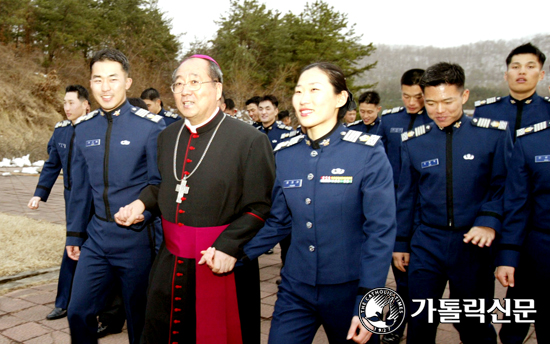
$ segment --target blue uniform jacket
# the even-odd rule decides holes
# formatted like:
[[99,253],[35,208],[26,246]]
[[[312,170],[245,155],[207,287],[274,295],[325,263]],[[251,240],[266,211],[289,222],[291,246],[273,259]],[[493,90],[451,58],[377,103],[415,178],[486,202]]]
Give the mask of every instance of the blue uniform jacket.
[[401,161],[401,134],[411,130],[415,127],[432,122],[431,121],[424,108],[416,114],[409,114],[403,106],[391,109],[385,110],[382,114],[382,119],[377,134],[381,136],[382,141],[392,168],[394,179],[394,184],[397,186],[400,173]]
[[272,196],[272,206],[270,216],[261,230],[244,248],[245,254],[252,259],[267,251],[291,233],[292,239],[283,270],[284,274],[309,285],[326,284],[339,284],[359,279],[359,300],[369,288],[384,287],[396,233],[394,191],[390,166],[378,136],[365,134],[345,128],[342,124],[338,124],[329,135],[314,142],[303,136],[298,136],[280,144],[276,152],[276,178]]
[[381,121],[380,118],[376,118],[374,122],[369,125],[365,125],[363,121],[362,120],[358,120],[354,122],[347,125],[345,126],[351,130],[355,130],[370,134],[377,134],[379,126]]
[[515,132],[521,128],[550,119],[550,105],[548,97],[543,98],[534,93],[532,96],[521,101],[516,100],[510,96],[502,97],[495,97],[475,102],[475,107],[474,118],[479,117],[492,119],[500,121],[503,120],[508,122],[509,131],[515,140]]
[[278,142],[279,143],[290,137],[293,137],[300,134],[300,132],[296,130],[289,126],[284,125],[281,121],[276,121],[270,126],[266,128],[262,125],[258,125],[257,129],[264,133],[268,135],[270,141],[273,149],[277,146]]
[[[146,110],[134,107],[126,101],[117,111],[106,113],[100,109],[80,118],[75,125],[75,157],[72,168],[73,192],[69,206],[67,224],[68,230],[67,245],[80,246],[83,242],[82,233],[86,232],[90,208],[89,199],[93,197],[94,213],[100,220],[114,222],[113,216],[120,208],[138,199],[141,190],[149,184],[160,184],[160,176],[157,166],[157,136],[165,127],[162,117],[151,113]],[[146,221],[131,227],[135,229],[142,229],[152,215],[146,212]]]
[[501,241],[499,246],[500,250],[497,259],[497,265],[517,267],[519,262],[520,250],[528,231],[534,228],[550,234],[550,214],[548,210],[550,203],[550,130],[546,130],[550,124],[547,120],[538,124],[521,130],[514,147],[507,178],[504,199],[505,219],[503,224]]
[[[511,141],[504,122],[475,119],[463,115],[461,119],[450,126],[441,130],[433,123],[418,127],[414,130],[403,134],[402,155],[402,165],[397,200],[397,214],[398,232],[396,241],[395,252],[409,252],[409,245],[413,232],[414,211],[419,211],[420,221],[429,227],[452,230],[468,230],[473,226],[484,226],[492,228],[499,234],[503,213],[503,196],[507,162],[511,151]],[[415,207],[418,199],[421,208]]]
[[176,114],[173,113],[164,109],[165,108],[161,108],[159,114],[164,120],[166,127],[175,122],[182,119],[181,118],[181,117]]
[[46,202],[53,186],[58,177],[62,168],[65,176],[63,177],[65,191],[64,195],[66,204],[68,204],[71,185],[70,167],[74,151],[73,147],[74,133],[74,127],[69,119],[57,123],[51,138],[48,143],[47,149],[49,156],[48,160],[44,164],[34,195],[40,197],[42,201]]

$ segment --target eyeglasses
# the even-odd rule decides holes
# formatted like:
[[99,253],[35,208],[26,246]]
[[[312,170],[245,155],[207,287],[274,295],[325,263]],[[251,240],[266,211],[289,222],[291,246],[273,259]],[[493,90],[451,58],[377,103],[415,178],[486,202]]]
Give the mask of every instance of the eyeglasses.
[[219,82],[214,80],[201,82],[197,80],[191,80],[187,83],[179,82],[174,83],[170,86],[173,93],[182,93],[186,85],[190,91],[198,91],[201,87],[202,84],[207,83],[215,83]]

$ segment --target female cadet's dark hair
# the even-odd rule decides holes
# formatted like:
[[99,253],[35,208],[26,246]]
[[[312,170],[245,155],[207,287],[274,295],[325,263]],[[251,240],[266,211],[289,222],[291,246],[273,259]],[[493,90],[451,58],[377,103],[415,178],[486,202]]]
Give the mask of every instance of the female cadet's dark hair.
[[65,93],[74,92],[76,92],[80,101],[84,101],[85,100],[89,102],[89,94],[88,90],[84,87],[80,85],[68,85],[65,90]]
[[125,55],[121,52],[115,49],[106,48],[97,52],[92,58],[90,62],[90,72],[92,71],[92,67],[96,62],[109,61],[119,62],[122,66],[123,70],[128,74],[130,69],[129,61]]
[[420,88],[424,91],[425,87],[434,87],[443,84],[454,85],[460,90],[464,89],[465,79],[465,74],[463,68],[457,64],[453,64],[445,62],[440,62],[428,68],[423,75],[420,81]]
[[419,85],[421,78],[425,71],[422,69],[410,69],[403,74],[401,80],[401,85],[410,86]]
[[524,44],[517,47],[512,50],[509,54],[506,59],[506,66],[508,67],[510,64],[512,60],[513,56],[523,54],[531,54],[535,55],[538,59],[541,65],[541,70],[544,65],[546,58],[545,54],[537,47],[529,42],[529,43]]
[[347,87],[346,80],[344,73],[341,68],[331,63],[327,62],[316,62],[304,67],[300,73],[300,75],[309,69],[318,68],[324,72],[328,77],[330,82],[334,89],[334,94],[339,94],[343,91],[346,91],[348,94],[347,102],[339,109],[338,114],[338,119],[341,120],[345,115],[347,111],[355,110],[356,106],[352,94]]

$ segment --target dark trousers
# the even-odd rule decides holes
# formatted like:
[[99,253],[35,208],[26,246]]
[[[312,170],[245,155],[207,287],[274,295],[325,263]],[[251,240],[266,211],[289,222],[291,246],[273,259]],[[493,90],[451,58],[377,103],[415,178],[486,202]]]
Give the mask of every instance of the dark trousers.
[[[409,290],[408,275],[408,271],[404,272],[401,271],[394,266],[392,261],[391,267],[395,279],[396,285],[396,292],[400,295],[403,300],[404,304],[406,305],[410,304]],[[404,332],[406,326],[410,318],[410,313],[406,311],[406,316],[403,322],[400,327],[396,329],[394,333],[400,336],[402,336]]]
[[[305,284],[285,275],[283,269],[282,279],[277,296],[268,342],[272,344],[311,344],[319,327],[323,326],[330,343],[350,343],[346,339],[353,315],[358,286],[358,280],[346,283],[333,285],[321,285],[313,286]],[[373,335],[368,344],[380,342],[378,336]]]
[[55,303],[55,308],[67,309],[69,303],[74,274],[77,266],[77,261],[69,258],[65,248],[62,260],[60,269],[57,292]]
[[[409,268],[409,292],[411,303],[408,308],[411,315],[419,310],[419,302],[412,302],[413,299],[433,299],[434,308],[439,308],[439,300],[443,295],[447,282],[450,282],[450,299],[485,299],[486,305],[492,305],[494,292],[493,257],[491,248],[480,248],[470,243],[466,245],[463,241],[464,231],[454,231],[431,228],[421,224],[415,232],[411,242],[411,254]],[[496,333],[489,317],[485,316],[485,323],[481,323],[479,318],[461,316],[460,322],[453,324],[460,334],[461,341],[465,344],[476,343],[496,344]],[[436,334],[439,321],[438,313],[434,312],[434,320],[430,324],[427,304],[421,314],[410,318],[407,336],[407,344],[421,343],[426,344],[435,343]]]
[[[126,313],[129,340],[131,344],[139,342],[144,323],[146,300],[146,293],[151,262],[151,254],[147,239],[144,240],[145,245],[140,245],[123,247],[123,241],[115,240],[100,247],[95,241],[89,238],[81,248],[81,252],[74,279],[71,299],[68,310],[68,317],[71,334],[72,342],[80,344],[97,343],[97,331],[98,325],[96,316],[105,304],[106,297],[115,284],[115,280],[119,281],[122,292],[122,297]],[[126,235],[143,235],[147,236],[147,232],[133,233],[122,232]]]

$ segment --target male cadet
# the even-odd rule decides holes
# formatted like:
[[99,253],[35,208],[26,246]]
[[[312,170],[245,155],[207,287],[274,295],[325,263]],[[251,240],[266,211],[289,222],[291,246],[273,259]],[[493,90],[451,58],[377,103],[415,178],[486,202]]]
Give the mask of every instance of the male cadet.
[[[505,214],[497,258],[497,266],[496,277],[504,287],[516,287],[518,283],[529,282],[528,287],[522,286],[521,291],[528,290],[528,294],[520,295],[524,299],[533,299],[536,312],[534,316],[536,333],[538,343],[550,343],[550,332],[547,325],[550,300],[547,289],[550,284],[550,264],[547,259],[550,254],[550,214],[547,209],[550,202],[550,139],[549,121],[544,121],[518,131],[512,156],[510,160],[504,195],[504,204]],[[523,343],[529,327],[527,322],[527,330],[517,326],[515,331],[500,332],[502,343]],[[518,282],[516,270],[522,277]],[[513,307],[517,307],[515,300],[511,300]]]
[[289,111],[287,110],[283,110],[279,112],[277,116],[279,121],[283,123],[283,124],[287,126],[291,126],[292,122]]
[[347,111],[342,120],[342,121],[345,125],[354,123],[355,122],[357,117],[357,113],[356,109],[352,109],[354,110]]
[[[382,111],[382,119],[377,134],[381,136],[389,160],[392,167],[395,188],[397,189],[400,172],[401,160],[401,134],[409,131],[418,126],[431,122],[424,108],[424,101],[422,91],[419,85],[420,80],[424,72],[422,69],[412,69],[407,71],[403,74],[400,82],[401,86],[401,95],[404,106]],[[392,263],[392,271],[396,280],[396,290],[406,303],[408,303],[408,277],[407,273],[401,272]],[[386,343],[399,343],[400,339],[403,334],[406,322],[404,322],[398,330],[383,337],[382,341]],[[405,321],[409,319],[408,315]]]
[[262,98],[258,96],[254,96],[245,102],[246,110],[247,111],[249,116],[252,120],[253,121],[252,125],[256,128],[258,128],[262,125],[260,119],[258,107],[260,102]]
[[[74,155],[74,122],[79,118],[90,111],[89,96],[88,92],[82,85],[70,85],[65,88],[64,106],[64,110],[68,119],[57,123],[53,134],[48,144],[47,150],[49,155],[48,159],[44,165],[33,197],[29,200],[28,207],[31,209],[38,209],[40,200],[46,202],[53,186],[58,178],[61,169],[63,169],[64,195],[66,207],[66,212],[70,200],[71,184],[71,170],[70,166]],[[68,257],[65,249],[64,252],[59,275],[57,294],[55,302],[55,307],[46,317],[47,321],[62,318],[67,315],[67,309],[71,293],[71,287],[76,266],[76,262]]]
[[286,139],[301,134],[289,126],[284,125],[282,122],[276,121],[278,112],[278,101],[276,97],[272,95],[266,95],[260,100],[258,108],[262,124],[263,125],[257,128],[268,136],[273,148],[280,142]]
[[506,62],[507,70],[504,74],[504,78],[508,84],[510,95],[503,97],[494,97],[484,100],[475,102],[476,110],[475,108],[474,117],[482,117],[497,120],[506,120],[509,124],[509,130],[515,143],[516,131],[521,128],[550,119],[550,103],[536,93],[536,89],[538,82],[544,78],[545,73],[543,66],[546,59],[545,55],[535,46],[529,43],[514,48],[507,57]]
[[[465,75],[460,65],[441,62],[428,68],[422,77],[420,82],[428,115],[435,123],[426,124],[402,134],[402,161],[397,200],[397,218],[398,230],[394,252],[394,265],[403,272],[408,264],[410,299],[432,302],[437,310],[448,280],[450,285],[450,299],[458,299],[461,312],[458,323],[453,324],[460,334],[462,343],[496,343],[496,333],[487,313],[484,318],[464,316],[463,310],[468,306],[464,299],[491,304],[494,293],[493,259],[491,244],[500,228],[503,213],[502,202],[506,172],[506,162],[511,150],[511,140],[507,130],[507,123],[478,118],[472,119],[464,115],[462,106],[468,99],[469,91],[464,89]],[[431,304],[421,308],[421,302],[411,302],[410,314],[421,313],[409,319],[408,343],[434,343],[439,319]],[[414,218],[420,218],[421,222],[415,229]]]
[[348,128],[359,131],[367,133],[376,134],[378,130],[380,122],[378,115],[381,109],[381,106],[379,106],[380,101],[380,97],[378,93],[374,91],[368,91],[362,94],[361,94],[358,100],[359,106],[359,111],[361,119],[347,125]]
[[235,118],[236,118],[237,111],[235,108],[235,104],[233,100],[229,98],[224,100],[225,106],[224,113]]
[[[507,70],[504,74],[504,79],[508,84],[510,96],[495,97],[475,102],[476,109],[473,117],[482,117],[497,120],[506,120],[514,142],[517,134],[517,130],[550,119],[550,103],[536,93],[536,88],[539,81],[543,79],[545,73],[543,67],[546,57],[538,48],[530,43],[528,43],[517,47],[510,52],[506,59]],[[530,324],[513,322],[504,323],[499,334],[502,342],[506,344],[513,343],[522,343],[529,330]],[[511,299],[523,297],[522,295],[529,295],[527,290],[522,292],[522,285],[521,280],[524,275],[516,276],[514,287],[508,288],[506,297]]]
[[[126,99],[126,93],[133,81],[128,77],[129,63],[125,55],[115,49],[104,49],[93,55],[90,64],[91,76],[90,85],[92,92],[100,108],[79,119],[75,129],[75,157],[72,168],[72,192],[68,210],[68,230],[67,249],[69,257],[79,261],[74,278],[71,299],[68,310],[69,325],[73,344],[97,343],[97,314],[115,278],[120,282],[126,313],[129,343],[139,342],[144,323],[148,276],[155,250],[150,220],[151,214],[146,212],[143,224],[126,227],[117,225],[112,218],[118,209],[138,197],[141,190],[149,184],[160,184],[160,177],[156,162],[157,156],[157,136],[165,127],[162,117],[132,106]],[[87,230],[88,238],[84,243],[82,237]],[[92,198],[94,210],[90,209],[90,198]],[[88,221],[90,210],[95,215]]]
[[166,126],[167,126],[181,119],[178,115],[164,109],[162,100],[160,98],[160,94],[156,89],[152,88],[148,88],[142,92],[140,97],[147,105],[148,109],[151,113],[160,115],[164,120]]

